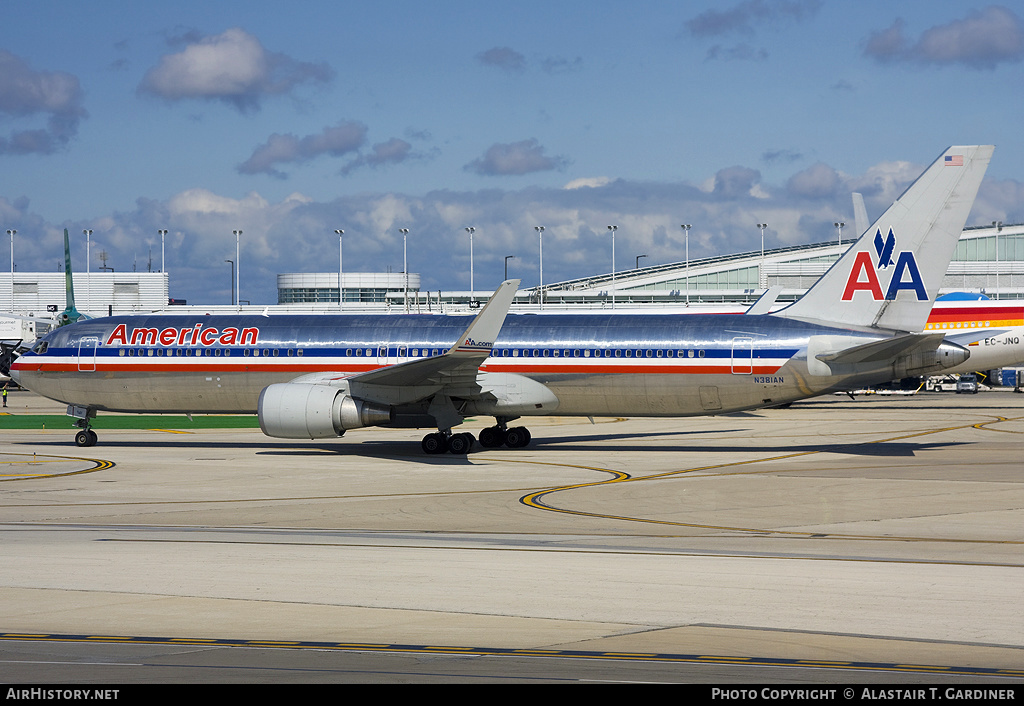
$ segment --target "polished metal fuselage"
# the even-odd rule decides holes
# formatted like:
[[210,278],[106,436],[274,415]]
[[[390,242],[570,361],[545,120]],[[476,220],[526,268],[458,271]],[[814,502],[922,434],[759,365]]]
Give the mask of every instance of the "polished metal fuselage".
[[[467,327],[468,317],[431,315],[235,316],[182,317],[153,315],[90,320],[55,330],[16,362],[12,372],[20,383],[37,393],[68,404],[98,410],[132,412],[255,413],[260,392],[268,386],[318,372],[349,376],[401,362],[443,354]],[[557,415],[683,416],[721,413],[789,402],[833,390],[891,379],[885,365],[850,376],[818,376],[807,374],[806,353],[809,337],[836,333],[872,340],[871,335],[768,316],[720,315],[513,315],[508,316],[482,372],[520,374],[545,385],[558,399]]]

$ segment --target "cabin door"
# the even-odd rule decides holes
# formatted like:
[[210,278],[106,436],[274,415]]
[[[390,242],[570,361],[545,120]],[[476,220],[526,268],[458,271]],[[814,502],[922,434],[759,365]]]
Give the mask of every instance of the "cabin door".
[[94,337],[85,337],[80,340],[79,344],[77,362],[79,371],[86,372],[92,372],[96,370],[96,363],[97,349],[99,342],[98,338]]
[[753,370],[753,339],[749,337],[735,337],[732,342],[732,374],[752,374]]

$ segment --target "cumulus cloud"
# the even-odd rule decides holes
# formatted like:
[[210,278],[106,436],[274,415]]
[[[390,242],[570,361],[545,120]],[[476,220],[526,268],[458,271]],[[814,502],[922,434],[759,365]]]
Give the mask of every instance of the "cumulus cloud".
[[[731,35],[754,36],[756,32],[755,28],[795,21],[801,21],[816,14],[821,4],[820,0],[747,0],[724,10],[714,9],[708,10],[685,22],[684,26],[687,33],[696,38],[722,37]],[[768,51],[745,42],[730,46],[717,44],[709,48],[705,57],[705,61],[766,61],[769,55]]]
[[605,186],[611,182],[610,177],[582,177],[569,182],[562,188],[569,190],[584,188],[597,188]]
[[755,27],[787,21],[801,21],[816,14],[821,6],[820,0],[747,0],[725,10],[708,10],[685,22],[685,27],[690,34],[696,37],[708,37],[735,34],[753,35]]
[[730,198],[736,198],[751,195],[756,185],[760,182],[761,174],[757,170],[741,166],[733,166],[718,171],[715,175],[713,193],[719,197]]
[[256,174],[263,173],[279,178],[286,178],[285,174],[278,169],[277,165],[289,163],[297,164],[310,160],[322,155],[341,156],[359,149],[365,142],[367,127],[360,122],[342,122],[335,126],[325,128],[319,133],[302,137],[289,134],[272,134],[265,143],[257,147],[249,159],[236,168],[241,174]]
[[1019,62],[1024,55],[1024,26],[1014,12],[1002,6],[990,6],[984,9],[971,11],[967,17],[927,29],[915,43],[906,34],[906,25],[902,19],[895,20],[891,26],[870,35],[865,43],[864,54],[883,63],[909,62],[938,65],[959,64],[976,69],[992,69],[1001,62]]
[[[545,279],[548,283],[610,271],[610,253],[606,225],[616,223],[618,253],[649,254],[649,265],[683,260],[683,223],[692,224],[689,240],[691,258],[755,251],[761,246],[757,223],[768,223],[765,247],[834,240],[836,220],[853,223],[850,191],[863,192],[870,217],[876,217],[918,176],[925,165],[894,161],[877,163],[860,174],[849,175],[821,162],[796,172],[780,185],[763,184],[759,171],[740,165],[719,170],[711,180],[714,188],[702,189],[687,183],[587,180],[592,188],[538,187],[465,191],[440,190],[419,195],[396,193],[348,194],[329,201],[314,201],[297,193],[276,202],[254,193],[237,199],[204,189],[190,189],[163,200],[138,199],[136,208],[87,221],[49,223],[30,212],[27,199],[12,201],[0,197],[0,216],[19,231],[15,250],[19,270],[51,271],[60,258],[63,226],[80,234],[83,227],[93,228],[93,253],[102,245],[116,270],[130,269],[135,254],[145,252],[144,243],[159,243],[156,229],[167,228],[172,295],[196,303],[227,303],[231,296],[228,259],[235,259],[233,230],[241,229],[242,298],[260,304],[275,303],[277,273],[325,271],[324,254],[338,251],[336,228],[345,228],[345,267],[347,272],[400,272],[402,265],[402,227],[409,227],[409,268],[421,274],[424,289],[462,289],[468,286],[469,250],[464,226],[476,227],[474,246],[475,285],[481,288],[496,286],[504,276],[505,255],[513,255],[508,274],[522,278],[524,287],[536,286],[539,254],[534,226],[544,224]],[[1024,221],[1024,185],[1014,180],[984,181],[969,224]],[[84,254],[84,242],[74,244],[76,264]]]
[[484,65],[512,72],[519,72],[524,70],[526,65],[526,59],[522,54],[508,47],[495,47],[480,53],[476,57],[477,61]]
[[545,148],[534,138],[518,142],[506,144],[494,144],[479,158],[464,166],[464,170],[487,176],[508,175],[520,175],[534,172],[563,169],[569,162],[565,157],[550,157],[544,154]]
[[341,173],[348,174],[358,168],[366,166],[374,168],[386,165],[401,163],[411,158],[421,156],[413,153],[411,143],[399,138],[392,138],[385,142],[374,144],[369,154],[363,155],[351,161],[342,168]]
[[218,35],[190,38],[191,42],[181,51],[163,56],[157,65],[146,72],[138,90],[172,101],[187,99],[213,100],[226,102],[243,112],[258,110],[264,96],[287,94],[301,84],[327,82],[333,78],[334,71],[324,63],[299,62],[283,54],[266,51],[258,39],[239,28],[232,28]]
[[829,198],[837,195],[842,184],[842,180],[838,172],[833,168],[823,163],[819,162],[792,176],[787,183],[787,191],[796,197],[815,199]]
[[796,162],[803,158],[803,155],[798,151],[790,149],[778,149],[776,150],[768,150],[762,153],[761,160],[770,165]]
[[77,77],[65,72],[36,71],[20,58],[4,50],[0,50],[0,113],[19,118],[41,114],[47,116],[45,127],[13,132],[8,137],[0,137],[0,154],[51,154],[65,147],[77,133],[79,122],[87,116],[83,103],[83,94]]

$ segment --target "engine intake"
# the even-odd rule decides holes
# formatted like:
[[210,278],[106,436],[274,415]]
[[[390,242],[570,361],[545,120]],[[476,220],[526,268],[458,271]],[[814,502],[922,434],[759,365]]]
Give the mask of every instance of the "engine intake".
[[334,438],[343,435],[346,430],[369,426],[386,425],[392,421],[392,408],[385,406],[377,405],[353,398],[338,388],[326,385],[297,383],[277,383],[264,388],[259,397],[258,416],[261,428],[265,435],[277,438],[302,439]]

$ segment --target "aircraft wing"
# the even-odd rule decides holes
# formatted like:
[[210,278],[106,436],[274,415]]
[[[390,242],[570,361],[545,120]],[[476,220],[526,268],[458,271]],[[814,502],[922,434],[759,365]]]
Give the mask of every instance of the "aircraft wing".
[[974,345],[987,338],[993,338],[1002,334],[1009,332],[1011,328],[995,328],[993,329],[983,329],[947,336],[947,340],[963,346]]
[[927,334],[919,333],[917,334],[908,334],[872,342],[835,352],[816,355],[817,359],[827,363],[844,364],[854,364],[869,363],[886,360],[921,352],[935,350],[944,340],[945,334],[941,333]]
[[414,385],[448,385],[465,381],[475,381],[478,369],[489,356],[521,280],[509,280],[502,283],[454,345],[441,356],[402,363],[353,376],[348,381],[366,385],[407,386]]
[[359,374],[319,373],[298,377],[292,383],[308,383],[347,388],[352,395],[367,401],[391,405],[407,404],[434,397],[447,406],[440,398],[480,396],[485,392],[477,383],[479,368],[489,356],[521,280],[509,280],[502,283],[451,348],[439,356],[409,361]]

